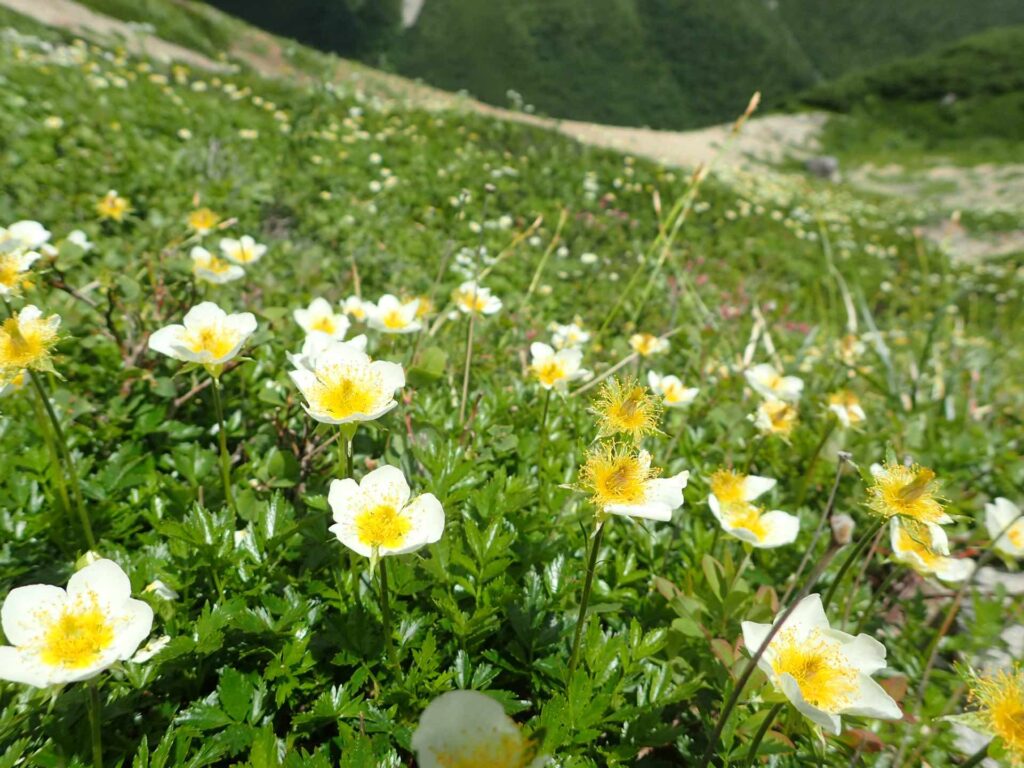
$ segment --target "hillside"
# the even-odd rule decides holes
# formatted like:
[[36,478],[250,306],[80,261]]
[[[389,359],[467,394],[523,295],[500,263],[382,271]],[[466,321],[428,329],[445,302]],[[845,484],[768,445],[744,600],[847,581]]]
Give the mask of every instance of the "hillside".
[[[526,103],[551,116],[626,125],[647,125],[658,128],[688,128],[728,120],[755,89],[763,92],[767,109],[781,104],[793,94],[819,82],[899,57],[916,54],[991,26],[1024,23],[1024,4],[1011,0],[979,0],[968,5],[952,0],[910,0],[900,3],[874,0],[852,3],[835,0],[724,0],[509,0],[426,0],[413,27],[400,31],[398,5],[300,0],[283,15],[280,3],[213,0],[217,6],[287,36],[408,75],[452,91],[465,90],[489,103],[508,106],[512,90]],[[124,0],[96,0],[105,4]]]
[[[924,217],[913,201],[877,197],[743,159],[713,164],[733,129],[702,131],[698,147],[715,171],[707,174],[656,161],[659,142],[673,140],[680,159],[694,137],[512,116],[250,30],[244,23],[173,0],[94,0],[143,17],[130,27],[65,0],[0,0],[0,438],[0,765],[158,768],[607,767],[866,765],[905,768],[982,759],[989,740],[967,747],[946,716],[976,707],[960,668],[1012,651],[1014,536],[987,525],[989,508],[1023,503],[1020,256],[962,263],[920,235]],[[761,152],[789,127],[817,123],[773,117],[736,127]],[[771,652],[784,671],[754,672],[777,627],[788,621]],[[607,149],[634,139],[644,155]]]

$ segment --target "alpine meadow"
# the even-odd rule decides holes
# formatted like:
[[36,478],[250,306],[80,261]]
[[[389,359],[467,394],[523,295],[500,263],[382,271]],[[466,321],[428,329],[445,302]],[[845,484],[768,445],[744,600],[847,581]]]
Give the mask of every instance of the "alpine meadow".
[[[1004,4],[991,0],[971,26],[893,10],[909,32],[877,38],[878,57],[864,58],[865,28],[829,49],[811,3],[747,4],[735,19],[703,0],[679,18],[671,2],[642,2],[644,38],[606,16],[608,30],[631,42],[599,104],[590,48],[564,59],[540,36],[505,60],[501,75],[543,85],[541,109],[501,110],[260,31],[211,7],[183,0],[1,0],[0,14],[0,768],[202,768],[452,768],[1024,766],[1024,378],[1024,134],[1024,27],[992,27]],[[472,35],[457,27],[449,60],[438,53],[454,0],[425,1],[419,28],[366,32],[359,55],[454,90],[476,81],[494,103],[498,24],[460,59]],[[741,77],[721,58],[661,60],[676,34],[697,38],[698,17],[737,50],[762,39]],[[509,2],[501,15],[578,33],[579,2]],[[707,134],[621,128],[649,123],[675,128],[719,122],[696,163],[679,153]],[[466,30],[507,4],[456,13]],[[811,125],[814,135],[788,142],[773,130]],[[338,5],[364,21],[374,6],[346,0]],[[757,68],[783,36],[785,55]],[[792,40],[761,17],[800,31]]]

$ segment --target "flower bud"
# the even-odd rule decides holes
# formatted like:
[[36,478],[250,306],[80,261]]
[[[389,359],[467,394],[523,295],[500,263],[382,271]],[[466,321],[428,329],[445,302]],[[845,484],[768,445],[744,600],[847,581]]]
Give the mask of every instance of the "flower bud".
[[850,543],[855,527],[855,522],[848,514],[835,514],[830,519],[833,542],[840,547]]

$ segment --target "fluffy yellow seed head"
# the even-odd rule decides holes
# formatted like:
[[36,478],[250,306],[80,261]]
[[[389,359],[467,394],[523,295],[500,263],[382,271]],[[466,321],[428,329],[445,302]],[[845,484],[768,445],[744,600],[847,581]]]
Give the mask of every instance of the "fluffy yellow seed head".
[[1018,666],[1009,671],[1003,670],[991,675],[974,677],[970,685],[970,700],[978,706],[978,713],[987,730],[994,736],[1001,739],[1015,766],[1024,765],[1024,671]]
[[603,437],[619,434],[626,434],[635,442],[639,442],[645,435],[657,433],[662,406],[660,401],[652,396],[648,389],[633,379],[620,380],[615,377],[604,384],[594,404],[594,408],[599,420],[599,436]]
[[897,516],[923,523],[939,523],[943,521],[945,512],[938,495],[939,487],[935,479],[935,473],[929,469],[917,466],[908,467],[895,463],[887,463],[877,476],[874,483],[868,490],[868,506],[876,514],[885,518]]
[[649,460],[637,455],[627,446],[616,444],[599,444],[588,452],[586,461],[580,471],[580,485],[589,492],[595,505],[601,508],[614,504],[633,504],[642,503],[645,497],[645,483],[657,476],[658,471],[650,467]]

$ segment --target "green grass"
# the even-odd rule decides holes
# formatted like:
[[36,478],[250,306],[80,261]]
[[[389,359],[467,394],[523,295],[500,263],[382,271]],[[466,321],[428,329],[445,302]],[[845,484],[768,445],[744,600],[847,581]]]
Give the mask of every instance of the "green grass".
[[[4,33],[0,40],[0,223],[35,218],[52,230],[58,252],[37,262],[15,308],[30,302],[63,318],[54,376],[43,375],[70,443],[101,554],[119,561],[156,614],[152,636],[171,639],[150,662],[122,662],[99,677],[107,765],[395,766],[411,764],[410,739],[425,705],[445,690],[471,687],[493,695],[561,767],[695,765],[743,660],[740,621],[770,619],[826,505],[840,445],[864,472],[890,449],[936,470],[956,523],[948,528],[957,557],[989,545],[981,523],[984,501],[1022,488],[1019,264],[955,265],[912,234],[921,218],[910,208],[775,174],[709,180],[657,272],[662,217],[687,193],[689,174],[579,145],[553,134],[458,113],[409,112],[356,92],[194,72],[180,78],[99,48],[71,50]],[[355,476],[382,462],[402,468],[416,493],[434,492],[446,511],[445,535],[415,554],[389,558],[397,665],[388,665],[377,584],[367,563],[332,538],[326,492],[338,466],[334,432],[311,421],[289,376],[287,354],[303,344],[291,312],[318,295],[337,301],[356,291],[356,272],[363,295],[427,295],[437,307],[395,410],[356,433]],[[553,399],[542,430],[544,395],[520,365],[530,343],[577,315],[598,336],[585,350],[584,365],[600,375],[628,355],[630,333],[675,331],[670,352],[639,367],[677,374],[702,391],[690,411],[670,412],[644,444],[665,475],[690,471],[685,506],[665,523],[611,519],[605,534],[579,669],[565,680],[595,508],[572,485],[596,432],[590,395]],[[0,400],[0,591],[31,583],[64,584],[86,549],[78,522],[64,507],[30,388]],[[888,650],[887,685],[913,713],[936,605],[912,571],[889,561],[882,551],[843,587],[829,617],[882,639]],[[203,375],[146,350],[145,338],[204,298],[257,316],[259,326],[240,364],[223,378],[235,512],[217,476],[218,435]],[[998,646],[1009,618],[1000,595],[970,594],[971,624],[944,641],[916,723],[849,718],[846,724],[876,731],[882,752],[863,751],[865,764],[888,764],[903,739],[919,763],[946,764],[957,751],[943,715],[960,682],[951,665]],[[89,764],[88,685],[41,691],[0,684],[0,762],[79,766]],[[757,552],[742,575],[743,546],[718,530],[706,503],[709,476],[727,465],[779,479],[769,503],[800,516],[803,528],[795,545]],[[748,418],[759,402],[744,383],[741,364],[757,316],[763,316],[780,364],[806,382],[793,435],[760,439]],[[251,233],[271,248],[242,281],[218,287],[193,281],[185,219],[197,202],[235,220],[224,234]],[[478,267],[480,249],[503,255],[484,279],[505,308],[476,324],[467,424],[458,423],[467,321],[447,316],[451,291]],[[849,765],[855,731],[820,743],[804,718],[787,706],[761,751],[783,765]],[[757,674],[715,753],[739,765],[776,694]],[[859,394],[869,418],[860,430],[836,431],[818,457],[829,419],[825,399],[841,387]],[[863,478],[851,468],[840,481],[836,508],[869,529]],[[111,188],[130,198],[134,213],[122,224],[98,221],[94,204]],[[368,332],[370,354],[404,364],[416,340]],[[95,242],[88,254],[62,241],[79,227]],[[865,344],[856,359],[841,356],[842,340],[854,331]],[[172,601],[142,590],[157,578],[178,592]],[[39,34],[39,27],[0,12],[0,22]],[[874,597],[872,590],[892,573],[900,587]],[[752,361],[772,358],[762,344]],[[837,579],[834,565],[817,588]]]

